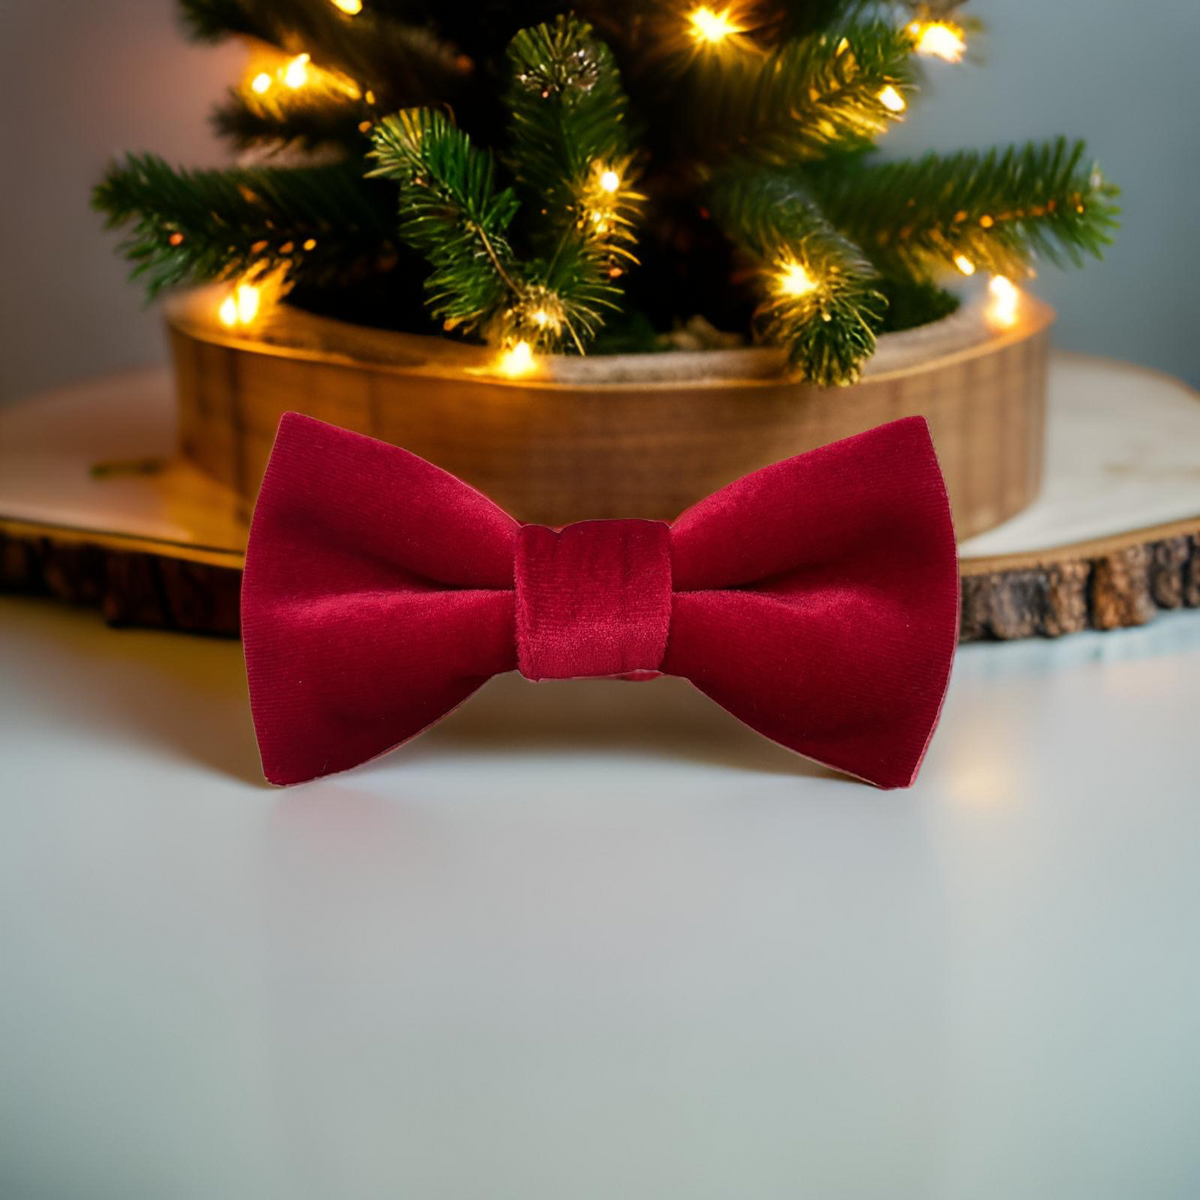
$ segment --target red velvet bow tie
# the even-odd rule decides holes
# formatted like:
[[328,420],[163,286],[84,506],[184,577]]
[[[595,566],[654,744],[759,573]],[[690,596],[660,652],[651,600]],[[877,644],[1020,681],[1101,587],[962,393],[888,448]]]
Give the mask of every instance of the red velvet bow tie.
[[243,634],[252,709],[266,777],[284,785],[346,769],[393,748],[442,718],[493,675],[517,668],[529,679],[669,674],[682,676],[759,733],[813,759],[887,788],[912,783],[939,716],[958,635],[959,593],[955,541],[946,493],[924,419],[908,418],[754,472],[692,507],[673,524],[636,519],[587,521],[554,529],[520,524],[473,488],[402,449],[292,413],[283,416],[254,515],[242,589]]

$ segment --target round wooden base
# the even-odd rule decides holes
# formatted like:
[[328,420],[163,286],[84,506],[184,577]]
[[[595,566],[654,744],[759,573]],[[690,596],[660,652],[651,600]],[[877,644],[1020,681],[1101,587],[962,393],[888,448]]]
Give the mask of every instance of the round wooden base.
[[[175,455],[175,412],[170,375],[163,368],[93,381],[27,401],[0,412],[0,588],[41,593],[100,607],[109,622],[229,635],[237,633],[237,597],[249,512],[245,499]],[[1012,520],[960,544],[963,585],[963,639],[1012,638],[1145,623],[1160,609],[1200,604],[1200,397],[1175,380],[1120,363],[1057,353],[1051,361],[1046,476],[1040,499]]]
[[172,296],[167,313],[180,412],[181,452],[210,476],[254,501],[282,413],[291,409],[408,449],[476,487],[520,521],[556,526],[587,519],[631,517],[671,520],[716,489],[756,469],[901,417],[920,413],[929,421],[961,537],[987,530],[1024,509],[1037,494],[1042,479],[1048,331],[1054,313],[1032,296],[1023,296],[1010,321],[999,330],[980,296],[943,321],[882,337],[858,385],[825,390],[787,377],[782,350],[768,347],[583,357],[545,356],[518,379],[503,376],[494,350],[438,338],[366,329],[277,305],[249,330],[226,330],[217,319],[220,291],[197,289]]

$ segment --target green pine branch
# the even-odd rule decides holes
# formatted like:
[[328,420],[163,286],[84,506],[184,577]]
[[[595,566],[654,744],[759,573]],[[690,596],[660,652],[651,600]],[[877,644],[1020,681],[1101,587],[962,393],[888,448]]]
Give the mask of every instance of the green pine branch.
[[538,202],[539,219],[531,223],[530,240],[540,256],[526,272],[539,295],[526,312],[547,315],[530,329],[518,310],[516,325],[501,335],[554,344],[565,334],[580,353],[603,323],[605,311],[616,309],[621,290],[616,281],[636,262],[630,247],[635,240],[641,196],[633,190],[633,146],[628,124],[628,103],[612,53],[587,24],[573,17],[560,16],[553,22],[523,30],[511,41],[506,54],[509,77],[505,97],[509,112],[508,162],[519,184]]
[[612,53],[586,23],[562,15],[553,22],[523,30],[513,38],[506,52],[508,79],[504,99],[509,112],[509,143],[506,158],[516,178],[534,193],[543,196],[553,216],[569,214],[598,162],[610,167],[629,159],[632,147],[628,124],[628,103]]
[[240,149],[266,144],[294,144],[306,149],[335,145],[359,154],[367,144],[362,125],[372,119],[372,110],[362,99],[313,93],[310,89],[302,88],[279,96],[280,88],[268,103],[258,97],[248,96],[239,90],[231,89],[227,100],[214,110],[211,119],[216,133]]
[[779,10],[778,21],[781,41],[806,37],[859,17],[867,6],[864,0],[808,0],[804,3],[791,3],[784,0],[776,6]]
[[285,282],[321,287],[342,286],[383,268],[395,259],[392,205],[388,190],[365,182],[357,162],[294,169],[262,168],[219,170],[179,170],[153,155],[131,155],[122,163],[114,163],[93,193],[93,206],[106,215],[108,226],[129,229],[121,248],[134,265],[133,277],[143,279],[150,298],[166,287],[244,275],[261,276],[280,270]]
[[233,35],[254,38],[289,54],[309,53],[316,66],[343,74],[364,89],[372,89],[386,108],[425,102],[446,102],[459,94],[469,77],[471,64],[463,61],[450,44],[432,34],[423,23],[410,24],[376,11],[368,1],[357,15],[348,16],[327,0],[179,0],[186,28],[197,40],[218,41]]
[[216,43],[233,36],[261,37],[260,26],[253,18],[252,13],[238,0],[179,0],[180,15],[186,32],[195,40]]
[[868,144],[901,115],[886,102],[898,96],[903,100],[912,83],[912,39],[903,29],[882,21],[851,22],[826,32],[788,41],[766,57],[742,50],[714,56],[710,62],[701,52],[688,72],[680,118],[698,157],[715,162],[735,153],[763,162],[786,164]]
[[865,360],[873,351],[886,306],[877,274],[858,248],[831,225],[792,172],[743,166],[725,172],[711,187],[711,205],[714,218],[756,265],[762,299],[755,317],[762,339],[784,346],[793,368],[804,377],[824,387],[855,382]]
[[1116,224],[1115,190],[1085,159],[1085,144],[1060,138],[1048,143],[1034,143],[981,153],[966,151],[942,155],[932,153],[912,162],[874,163],[857,158],[821,164],[804,172],[808,185],[830,220],[865,251],[885,271],[925,279],[949,267],[960,257],[975,268],[1001,274],[1023,275],[1034,259],[1079,265],[1086,255],[1100,256]]
[[512,226],[522,204],[515,190],[496,186],[494,156],[478,148],[439,110],[409,109],[382,120],[372,131],[374,171],[399,183],[399,237],[425,257],[433,269],[425,284],[432,312],[448,327],[480,332],[493,344],[510,345],[522,340],[535,348],[584,350],[603,323],[606,312],[617,308],[618,280],[630,263],[638,196],[630,187],[632,156],[626,124],[626,103],[613,57],[586,24],[571,16],[520,32],[508,50],[511,159],[516,178],[528,197],[521,229]]
[[475,329],[486,323],[518,290],[515,256],[509,243],[508,230],[520,204],[511,188],[497,189],[492,155],[479,149],[438,110],[407,109],[386,118],[372,129],[373,157],[379,165],[369,173],[399,183],[400,237],[427,259],[433,269],[425,284],[431,311],[451,328]]

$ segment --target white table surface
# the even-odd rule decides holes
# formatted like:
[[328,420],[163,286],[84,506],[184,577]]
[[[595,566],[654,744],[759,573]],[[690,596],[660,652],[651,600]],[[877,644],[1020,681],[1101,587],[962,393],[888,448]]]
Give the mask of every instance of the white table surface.
[[1165,615],[1147,629],[962,649],[940,731],[914,790],[886,794],[809,767],[743,728],[683,683],[494,681],[440,727],[396,755],[330,781],[278,792],[260,782],[236,643],[106,629],[92,613],[6,597],[0,600],[0,1190],[4,1200],[286,1200],[844,1200],[1191,1200],[1200,1194],[1200,613]]

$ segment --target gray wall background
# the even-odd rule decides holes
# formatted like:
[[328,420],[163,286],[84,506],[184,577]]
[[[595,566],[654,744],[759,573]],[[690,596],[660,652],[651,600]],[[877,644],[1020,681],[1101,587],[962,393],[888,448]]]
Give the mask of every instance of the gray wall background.
[[[969,7],[989,28],[972,46],[986,58],[984,66],[931,64],[931,87],[884,143],[888,154],[972,146],[1064,133],[1084,135],[1107,175],[1122,186],[1123,228],[1104,262],[1065,274],[1045,267],[1033,287],[1059,309],[1058,345],[1142,362],[1200,384],[1200,284],[1197,280],[1198,116],[1200,0],[975,0]],[[243,69],[240,47],[193,48],[179,34],[171,0],[0,0],[0,401],[97,372],[163,360],[165,351],[158,313],[145,308],[88,203],[88,190],[109,157],[126,148],[154,150],[178,161],[207,166],[227,159],[206,128],[207,109]]]

